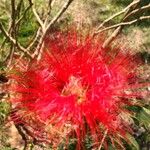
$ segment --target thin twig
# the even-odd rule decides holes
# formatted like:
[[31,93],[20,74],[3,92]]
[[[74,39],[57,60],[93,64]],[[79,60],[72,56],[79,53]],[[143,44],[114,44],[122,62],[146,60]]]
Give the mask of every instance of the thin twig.
[[35,34],[33,38],[29,44],[27,48],[28,50],[32,50],[30,49],[36,46],[36,43],[38,43],[39,38],[41,34],[41,27],[40,27]]
[[18,43],[16,41],[11,35],[10,37],[10,34],[6,31],[1,22],[0,23],[0,29],[1,31],[8,40],[12,43],[21,51],[27,55],[28,57],[32,59],[32,57],[30,53],[29,54],[28,50],[23,47]]
[[108,132],[108,129],[106,129],[104,133],[104,135],[101,141],[101,143],[98,149],[99,150],[101,150],[103,144]]
[[103,29],[99,31],[95,32],[97,34],[111,29],[121,26],[131,25],[139,21],[146,20],[146,19],[150,19],[150,16],[142,16],[137,19],[135,19],[131,21],[127,22],[123,22],[110,26]]
[[16,8],[16,15],[19,16],[21,11],[22,3],[23,5],[23,0],[20,0]]
[[51,13],[52,7],[54,0],[49,0],[48,3],[48,10],[45,21],[44,22],[44,23],[45,28],[48,23],[49,17]]
[[[116,28],[113,32],[105,41],[102,46],[104,48],[108,46],[109,46],[109,45],[119,34],[119,32],[120,34],[124,26],[120,26]],[[141,0],[140,1],[136,3],[136,4],[129,8],[127,12],[125,14],[122,20],[121,21],[121,22],[125,22],[128,21],[128,17],[126,17],[127,15],[135,9],[137,8],[140,3]],[[135,1],[137,0],[134,0],[132,3]]]
[[56,1],[57,0],[50,0],[51,2],[51,7],[53,7]]
[[63,6],[53,19],[51,21],[46,28],[46,33],[50,28],[50,27],[54,25],[61,16],[66,10],[73,1],[74,0],[68,0]]
[[32,2],[25,10],[20,18],[17,20],[16,25],[18,25],[22,20],[25,16],[26,14],[32,6],[33,4]]
[[125,19],[128,18],[133,15],[140,12],[145,10],[150,9],[150,2],[149,4],[142,7],[136,9],[130,12],[125,18]]
[[[7,38],[5,36],[4,39],[0,47],[0,50],[2,50],[2,49],[5,45],[6,41],[7,43]],[[8,34],[10,34],[11,28],[11,23],[8,28]]]
[[45,29],[44,24],[37,12],[35,8],[35,3],[32,7],[32,9],[33,13],[36,18],[37,21],[41,27],[43,32],[44,32]]
[[33,53],[33,57],[39,56],[38,57],[37,59],[39,60],[41,57],[43,51],[44,45],[44,43],[43,42],[47,34],[47,33],[49,30],[57,21],[61,16],[67,9],[69,6],[73,1],[74,0],[68,0],[62,7],[58,13],[56,15],[50,22],[47,26],[40,40],[36,50],[34,54]]
[[[11,20],[10,25],[11,23],[10,33],[9,33],[11,37],[15,39],[16,37],[16,28],[15,24],[16,18],[17,17],[15,6],[16,8],[15,1],[16,0],[11,0]],[[8,60],[7,67],[9,67],[13,59],[14,51],[15,51],[15,47],[14,43],[11,43],[9,54],[8,56]],[[17,44],[17,39],[16,42]]]
[[102,25],[101,23],[97,29],[98,30],[102,27],[108,22],[118,16],[124,13],[129,9],[135,5],[140,2],[140,0],[136,0],[134,1],[121,11],[115,14],[104,21],[103,21]]

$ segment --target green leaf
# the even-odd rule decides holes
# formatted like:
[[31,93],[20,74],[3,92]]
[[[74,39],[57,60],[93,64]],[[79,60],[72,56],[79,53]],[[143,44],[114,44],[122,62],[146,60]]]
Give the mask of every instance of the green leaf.
[[150,115],[150,110],[148,109],[143,107],[143,109],[146,113]]
[[140,123],[144,124],[145,127],[148,128],[150,127],[150,110],[148,109],[143,107],[141,111],[138,113],[136,117]]
[[136,150],[140,150],[139,145],[135,139],[132,135],[128,133],[127,136],[127,137],[131,143],[136,149]]

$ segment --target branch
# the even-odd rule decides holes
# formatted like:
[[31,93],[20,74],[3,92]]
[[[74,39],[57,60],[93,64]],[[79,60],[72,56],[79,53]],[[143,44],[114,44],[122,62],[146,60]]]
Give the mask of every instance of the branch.
[[23,4],[23,0],[21,0],[17,3],[19,4],[16,6],[16,16],[19,17],[21,10],[21,8]]
[[[104,41],[106,42],[104,42],[102,47],[104,48],[108,46],[109,46],[110,43],[116,38],[123,28],[123,26],[119,26],[118,28],[117,26],[117,30],[116,28],[113,33],[108,37],[109,38]],[[124,22],[128,20],[128,19],[127,15],[135,9],[137,8],[140,3],[141,0],[134,5],[135,6],[130,7],[126,13],[125,13],[124,17],[121,22]],[[137,0],[134,0],[132,3],[136,1]]]
[[55,0],[49,0],[51,4],[51,7],[53,7],[55,2],[57,1]]
[[134,0],[134,1],[121,11],[115,14],[104,21],[103,21],[102,25],[101,23],[100,26],[96,29],[98,30],[102,27],[108,22],[118,16],[126,12],[126,11],[134,6],[140,2],[140,0]]
[[54,25],[61,16],[66,10],[73,1],[74,0],[68,0],[63,6],[53,19],[51,21],[46,28],[46,32],[45,30],[46,33],[50,28],[50,27]]
[[39,60],[41,57],[41,55],[43,51],[44,46],[43,42],[47,34],[47,33],[49,30],[57,21],[67,9],[69,6],[73,1],[74,0],[68,0],[62,7],[58,13],[56,15],[50,22],[47,26],[40,40],[36,50],[34,54],[33,53],[33,57],[39,56],[38,57]]
[[[5,45],[6,41],[7,43],[7,38],[5,36],[4,39],[0,47],[0,50],[2,50],[2,49]],[[8,34],[10,34],[11,30],[12,26],[11,28],[12,25],[10,24],[8,28],[8,32],[7,30]]]
[[97,34],[111,29],[121,26],[131,25],[139,21],[146,20],[146,19],[150,19],[150,16],[143,16],[139,17],[139,18],[128,22],[124,22],[110,26],[111,27],[107,27],[99,31],[95,32]]
[[[15,24],[17,16],[17,12],[15,8],[16,8],[15,0],[11,0],[11,23],[10,21],[11,26],[9,35],[16,40],[16,44],[17,44],[16,31],[16,25]],[[10,66],[13,59],[13,57],[15,50],[15,44],[13,43],[11,43],[9,54],[6,59],[7,60],[8,59],[7,67],[9,67]]]
[[44,32],[45,27],[43,22],[37,12],[33,4],[32,9],[33,13],[37,20],[37,21],[41,27],[43,32]]
[[36,45],[36,42],[37,44],[41,33],[41,26],[37,31],[33,38],[29,44],[27,48],[29,50]]
[[48,19],[51,13],[51,11],[52,7],[55,2],[55,0],[49,0],[48,3],[48,10],[45,21],[44,20],[44,25],[45,27],[48,22]]
[[49,16],[52,8],[52,4],[53,0],[49,0],[48,2],[48,6],[49,10],[48,9],[47,15]]
[[13,37],[9,35],[9,34],[5,29],[2,24],[1,22],[0,25],[0,29],[1,31],[8,40],[15,45],[18,49],[24,53],[32,59],[32,57],[30,53],[23,47],[18,43],[17,42]]
[[14,38],[16,35],[15,36],[16,32],[15,23],[16,17],[16,13],[15,4],[15,0],[11,0],[11,26],[10,35]]
[[17,20],[16,25],[17,26],[22,20],[25,16],[29,9],[32,7],[33,3],[30,3],[28,7],[27,7],[23,13],[23,15]]
[[121,31],[122,30],[122,26],[120,26],[116,29],[115,30],[104,42],[102,46],[104,48],[108,46],[109,46],[109,45],[117,36]]
[[135,14],[148,9],[150,8],[150,3],[147,5],[134,10],[128,14],[125,18],[126,19]]

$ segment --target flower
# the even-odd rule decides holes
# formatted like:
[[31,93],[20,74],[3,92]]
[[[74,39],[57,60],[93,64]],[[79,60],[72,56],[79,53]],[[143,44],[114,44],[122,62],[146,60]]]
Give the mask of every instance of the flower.
[[[58,144],[62,142],[63,139],[76,138],[78,145],[77,149],[82,149],[83,143],[87,135],[90,137],[94,144],[93,145],[98,146],[101,142],[106,147],[109,140],[115,145],[116,144],[122,146],[121,141],[121,137],[127,138],[125,133],[132,132],[127,121],[124,119],[124,115],[129,116],[132,114],[126,109],[133,104],[131,99],[141,95],[135,91],[139,86],[136,76],[135,69],[139,65],[132,60],[136,60],[131,54],[123,52],[119,48],[113,49],[108,48],[106,49],[102,48],[102,42],[100,38],[92,39],[90,36],[86,38],[80,35],[73,33],[68,33],[67,35],[61,34],[56,34],[54,38],[46,39],[45,51],[40,61],[40,62],[33,61],[27,70],[17,69],[18,74],[12,75],[15,82],[12,87],[15,94],[11,100],[12,104],[18,109],[17,115],[19,115],[23,123],[24,123],[31,127],[33,132],[36,131],[36,136],[40,136],[44,133],[46,133],[46,138]],[[105,132],[107,135],[108,139],[104,140]]]

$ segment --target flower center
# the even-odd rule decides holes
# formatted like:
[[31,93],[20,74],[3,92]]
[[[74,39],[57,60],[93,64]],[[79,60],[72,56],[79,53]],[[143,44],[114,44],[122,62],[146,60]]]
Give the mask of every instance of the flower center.
[[64,87],[62,91],[62,95],[65,96],[72,95],[76,95],[77,97],[77,103],[79,104],[83,103],[86,99],[86,94],[87,88],[83,87],[80,79],[76,77],[72,76],[71,76],[68,83]]

